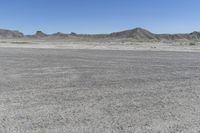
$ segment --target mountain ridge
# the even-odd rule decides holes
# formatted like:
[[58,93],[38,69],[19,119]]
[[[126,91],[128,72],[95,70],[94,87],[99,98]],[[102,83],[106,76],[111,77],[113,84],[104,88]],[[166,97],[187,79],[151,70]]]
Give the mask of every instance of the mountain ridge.
[[180,40],[185,40],[200,41],[200,32],[196,31],[189,33],[170,34],[156,34],[149,31],[145,29],[141,28],[138,27],[138,28],[127,30],[122,31],[118,32],[114,32],[109,34],[78,34],[73,32],[69,33],[63,33],[59,32],[51,34],[47,34],[41,31],[37,31],[34,35],[25,35],[21,32],[12,30],[0,29],[0,38],[34,38],[38,39],[45,38],[51,38],[60,39],[74,37],[78,37],[85,38],[83,37],[92,38],[131,38],[140,41],[152,41],[173,40],[173,41]]

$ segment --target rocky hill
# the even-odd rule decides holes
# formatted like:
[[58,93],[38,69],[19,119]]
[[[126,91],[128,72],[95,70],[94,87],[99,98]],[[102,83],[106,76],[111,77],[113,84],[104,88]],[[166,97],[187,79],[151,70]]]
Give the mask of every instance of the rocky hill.
[[195,32],[190,33],[186,34],[156,34],[144,29],[140,28],[134,28],[136,29],[122,31],[120,32],[116,32],[109,34],[81,34],[73,33],[73,32],[68,34],[59,32],[52,34],[45,34],[45,33],[41,31],[37,31],[34,35],[28,35],[24,36],[23,33],[17,31],[7,30],[0,30],[0,38],[24,38],[22,37],[30,38],[41,39],[45,38],[50,39],[69,39],[73,38],[74,39],[78,38],[85,39],[83,38],[90,39],[94,39],[103,38],[101,39],[108,38],[116,39],[125,38],[132,39],[140,41],[164,41],[162,40],[171,41],[177,41],[181,40],[188,41],[200,41],[200,32],[195,31]]
[[9,30],[1,29],[0,30],[0,38],[20,38],[24,37],[24,34],[20,32],[16,31]]
[[187,40],[200,41],[200,32],[194,32],[187,34],[155,34],[150,32],[150,31],[140,28],[135,28],[137,29],[128,30],[120,32],[112,33],[109,35],[110,37],[123,38],[131,38],[141,41],[146,41],[153,40],[158,41],[167,40],[174,41],[183,40]]
[[41,38],[49,36],[48,35],[41,31],[37,31],[34,36],[37,38]]
[[138,40],[149,40],[156,39],[156,38],[155,34],[152,33],[144,29],[140,28],[135,28],[137,29],[128,30],[120,32],[111,33],[109,36],[111,37],[122,38],[132,38]]

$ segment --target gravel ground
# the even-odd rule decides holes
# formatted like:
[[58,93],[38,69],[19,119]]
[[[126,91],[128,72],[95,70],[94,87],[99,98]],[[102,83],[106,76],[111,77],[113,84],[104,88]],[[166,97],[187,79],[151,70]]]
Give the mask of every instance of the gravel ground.
[[4,48],[0,48],[0,133],[200,133],[200,53],[191,52],[163,52],[133,51],[101,50],[75,50],[41,49]]

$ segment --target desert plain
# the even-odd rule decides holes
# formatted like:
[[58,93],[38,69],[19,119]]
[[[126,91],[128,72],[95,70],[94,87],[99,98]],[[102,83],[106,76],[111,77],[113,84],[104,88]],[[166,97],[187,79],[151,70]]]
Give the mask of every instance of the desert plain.
[[0,39],[0,133],[200,133],[200,45],[198,41],[194,43],[181,41],[160,41],[154,42],[148,41],[116,40],[77,40],[79,41],[57,39],[51,40],[40,39],[21,38],[17,39]]

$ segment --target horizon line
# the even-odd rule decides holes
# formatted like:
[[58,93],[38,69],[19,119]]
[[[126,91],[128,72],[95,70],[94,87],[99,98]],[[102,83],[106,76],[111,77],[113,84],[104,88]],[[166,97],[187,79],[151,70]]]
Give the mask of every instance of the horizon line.
[[80,33],[72,31],[70,32],[59,31],[55,32],[46,32],[42,30],[35,30],[35,32],[31,33],[25,33],[22,31],[17,29],[7,28],[0,28],[0,30],[5,30],[16,31],[24,34],[25,35],[34,35],[38,32],[42,32],[48,35],[50,35],[58,33],[69,34],[73,33],[81,35],[102,35],[115,33],[119,32],[130,31],[128,30],[142,29],[150,32],[154,34],[173,34],[171,35],[176,34],[187,34],[195,32],[200,32],[200,31],[196,30],[195,30],[188,32],[173,32],[169,33],[165,32],[161,33],[156,32],[152,32],[152,31],[147,29],[147,28],[140,27],[137,27],[133,28],[129,28],[129,29],[127,28],[122,30],[109,32],[89,32],[91,33],[87,32],[89,33],[83,32],[78,32]]

